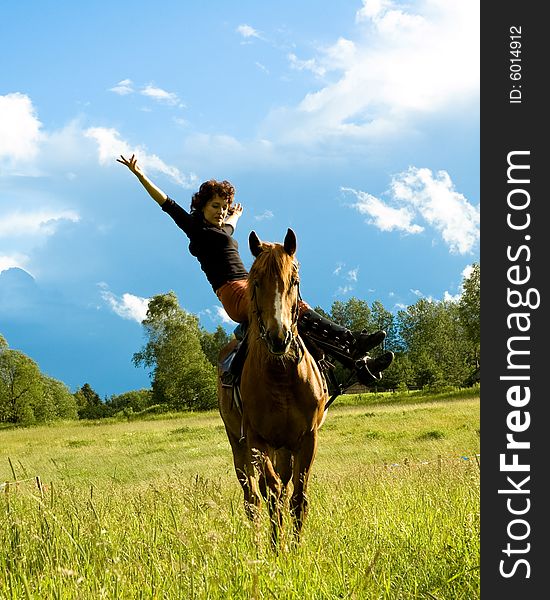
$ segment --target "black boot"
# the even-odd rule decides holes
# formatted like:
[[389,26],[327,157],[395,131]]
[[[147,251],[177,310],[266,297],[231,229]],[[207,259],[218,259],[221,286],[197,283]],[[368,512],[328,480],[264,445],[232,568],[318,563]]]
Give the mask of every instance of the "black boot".
[[386,331],[380,330],[370,334],[364,329],[359,332],[351,332],[355,340],[355,344],[352,351],[353,357],[357,360],[363,357],[371,350],[382,343],[386,336]]
[[360,332],[353,333],[348,329],[324,317],[312,309],[308,309],[300,317],[298,324],[298,330],[301,336],[311,339],[326,352],[348,368],[354,368],[354,362],[366,356],[370,350],[379,345],[386,338],[386,333],[381,330],[368,334],[364,329]]

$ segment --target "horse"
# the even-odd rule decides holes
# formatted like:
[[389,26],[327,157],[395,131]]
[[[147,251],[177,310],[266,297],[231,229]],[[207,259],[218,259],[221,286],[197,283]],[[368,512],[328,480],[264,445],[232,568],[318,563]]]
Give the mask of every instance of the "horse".
[[[243,491],[246,516],[252,521],[258,523],[262,498],[267,503],[271,526],[271,544],[277,549],[283,521],[283,505],[288,497],[293,526],[293,542],[299,543],[308,507],[307,490],[309,476],[317,451],[319,429],[324,421],[328,390],[325,378],[316,362],[299,336],[297,325],[300,303],[298,263],[295,258],[297,242],[295,233],[289,228],[282,243],[262,242],[253,230],[249,236],[249,246],[254,258],[248,278],[249,312],[247,339],[248,349],[240,380],[240,407],[234,400],[231,388],[221,386],[221,367],[218,371],[218,407],[231,446],[236,474]],[[235,346],[237,340],[233,340],[220,351],[220,364]]]

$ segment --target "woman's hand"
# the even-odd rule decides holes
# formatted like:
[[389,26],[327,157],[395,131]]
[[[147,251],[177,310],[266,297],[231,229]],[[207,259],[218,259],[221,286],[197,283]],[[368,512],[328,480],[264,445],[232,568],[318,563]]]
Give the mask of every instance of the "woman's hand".
[[119,159],[115,159],[122,164],[123,164],[129,168],[129,170],[139,177],[143,177],[145,175],[141,169],[137,164],[137,159],[133,153],[131,157],[132,158],[128,159],[121,155]]
[[239,203],[237,203],[230,207],[230,208],[228,212],[228,216],[235,216],[238,218],[242,215],[243,211],[243,206]]
[[235,203],[237,204],[232,205],[228,211],[228,214],[225,220],[225,223],[231,225],[235,229],[238,221],[243,212],[243,206],[239,203]]
[[148,178],[137,164],[137,159],[133,153],[129,160],[121,155],[119,159],[115,159],[119,162],[127,166],[130,171],[135,174],[140,182],[152,198],[161,206],[167,200],[167,195]]

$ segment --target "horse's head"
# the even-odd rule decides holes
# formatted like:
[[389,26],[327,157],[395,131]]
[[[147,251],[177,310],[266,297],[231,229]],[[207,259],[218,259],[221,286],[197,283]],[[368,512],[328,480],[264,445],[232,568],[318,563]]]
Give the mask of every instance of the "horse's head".
[[297,245],[295,233],[289,228],[283,244],[266,242],[262,242],[253,230],[249,237],[249,247],[255,258],[249,274],[249,286],[251,314],[249,319],[252,327],[257,322],[260,336],[265,342],[270,352],[277,355],[287,354],[297,333],[299,290],[298,266],[294,257]]

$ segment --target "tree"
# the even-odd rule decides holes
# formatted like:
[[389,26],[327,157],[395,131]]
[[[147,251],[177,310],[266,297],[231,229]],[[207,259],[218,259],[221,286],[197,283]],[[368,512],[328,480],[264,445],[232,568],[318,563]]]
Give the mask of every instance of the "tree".
[[52,406],[55,417],[63,419],[78,419],[78,414],[75,396],[70,391],[68,387],[62,382],[50,377],[42,376],[44,397],[48,406]]
[[34,361],[19,351],[9,349],[6,340],[2,337],[0,341],[0,421],[17,424],[30,424],[36,421],[35,408],[39,408],[43,391],[40,370]]
[[470,369],[468,358],[471,354],[471,346],[460,321],[457,304],[449,301],[439,302],[421,299],[405,311],[399,311],[398,316],[401,337],[415,373],[415,385],[422,387],[439,387],[443,385],[460,385],[467,379]]
[[79,419],[98,419],[107,416],[107,408],[99,396],[87,382],[74,394],[76,402]]
[[371,310],[367,302],[353,297],[344,302],[337,300],[332,304],[331,311],[331,317],[333,321],[353,331],[359,331],[366,328],[369,332],[373,330],[373,323]]
[[150,369],[154,403],[164,403],[177,410],[188,409],[205,409],[215,407],[217,394],[216,383],[216,370],[206,356],[201,346],[201,334],[197,317],[188,313],[180,308],[175,292],[154,296],[149,302],[147,314],[143,324],[148,341],[141,351],[134,354],[133,361],[136,366],[143,366]]
[[119,395],[112,396],[107,402],[108,409],[111,414],[115,414],[122,411],[136,413],[140,412],[152,405],[152,391],[149,389],[142,389],[125,392]]
[[480,263],[473,263],[471,274],[463,280],[463,292],[458,304],[459,316],[463,327],[472,345],[473,351],[473,355],[472,362],[479,368],[480,348]]
[[202,349],[209,361],[213,366],[217,367],[220,350],[232,340],[232,335],[228,334],[220,324],[212,334],[201,327],[200,334],[200,341]]
[[27,425],[52,421],[59,418],[68,419],[77,418],[76,402],[74,397],[64,383],[41,373],[37,364],[22,352],[10,349],[4,337],[0,334],[0,422],[5,422],[21,425]]
[[371,308],[371,328],[369,332],[377,330],[384,330],[386,333],[386,337],[383,345],[385,350],[392,350],[390,351],[398,352],[402,350],[402,345],[399,337],[399,333],[395,321],[395,317],[390,311],[386,310],[380,301],[373,301]]
[[[397,353],[391,366],[384,373],[383,381],[385,381],[386,388],[399,389],[407,389],[415,386],[415,372],[412,364],[407,354],[405,353]],[[391,382],[387,382],[389,378]]]

